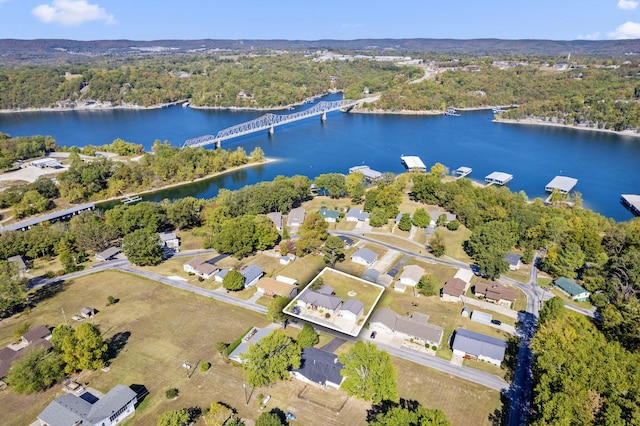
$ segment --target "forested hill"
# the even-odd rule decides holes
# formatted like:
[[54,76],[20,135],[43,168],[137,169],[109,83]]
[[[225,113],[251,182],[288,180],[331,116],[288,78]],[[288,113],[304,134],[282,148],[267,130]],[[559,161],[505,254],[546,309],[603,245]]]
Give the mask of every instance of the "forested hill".
[[235,52],[244,52],[254,50],[279,49],[283,50],[330,49],[396,53],[407,52],[420,52],[442,54],[489,56],[565,56],[570,53],[574,55],[618,58],[626,56],[640,54],[640,40],[603,40],[599,41],[577,40],[572,41],[475,39],[466,40],[450,39],[375,39],[306,41],[302,40],[156,40],[152,41],[108,40],[84,41],[53,39],[19,40],[15,39],[0,39],[0,57],[3,63],[17,63],[72,59],[75,61],[97,57],[153,55],[160,55],[228,50]]

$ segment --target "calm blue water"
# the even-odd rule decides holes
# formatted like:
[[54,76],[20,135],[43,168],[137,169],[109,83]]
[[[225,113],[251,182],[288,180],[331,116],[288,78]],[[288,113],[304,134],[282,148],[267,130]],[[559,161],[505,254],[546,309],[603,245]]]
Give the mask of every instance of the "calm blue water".
[[[481,181],[492,171],[502,171],[515,175],[509,186],[512,191],[524,190],[530,198],[545,196],[544,187],[556,175],[564,175],[580,179],[575,190],[582,193],[585,206],[619,221],[631,219],[633,215],[620,204],[620,193],[640,193],[640,138],[552,127],[501,124],[493,123],[491,111],[462,112],[461,117],[381,115],[330,113],[326,122],[321,124],[318,117],[276,128],[273,138],[262,132],[227,142],[226,148],[242,145],[248,153],[259,145],[269,157],[279,158],[278,162],[239,171],[217,178],[145,197],[154,200],[192,195],[207,198],[215,196],[220,188],[235,189],[280,175],[302,174],[313,177],[323,173],[336,172],[346,173],[349,167],[365,163],[375,170],[400,173],[405,170],[400,162],[400,155],[418,155],[428,167],[438,161],[453,170],[461,166],[473,167],[470,177]],[[156,139],[169,141],[180,146],[186,139],[205,134],[215,134],[218,130],[260,116],[263,112],[199,110],[177,106],[158,110],[123,111],[36,112],[0,115],[0,131],[15,136],[40,134],[53,136],[60,145],[105,145],[119,137],[127,141],[143,144],[148,150]]]

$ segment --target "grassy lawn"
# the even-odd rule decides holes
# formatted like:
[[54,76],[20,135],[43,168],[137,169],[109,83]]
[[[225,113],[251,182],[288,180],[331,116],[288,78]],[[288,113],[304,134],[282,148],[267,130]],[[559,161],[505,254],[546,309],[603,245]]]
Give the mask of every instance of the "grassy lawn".
[[322,256],[314,255],[308,255],[298,259],[286,266],[277,273],[281,275],[295,279],[298,281],[300,290],[303,288],[326,266]]
[[[364,303],[364,310],[365,314],[370,311],[380,294],[384,289],[377,285],[371,284],[349,276],[346,276],[330,269],[325,269],[321,275],[324,284],[334,288],[335,295],[339,297],[344,301],[351,298],[357,299]],[[355,295],[350,296],[348,292],[355,292]]]
[[200,236],[196,236],[194,230],[190,230],[186,231],[178,231],[177,235],[180,239],[180,247],[182,251],[189,250],[193,250],[202,249],[204,246],[204,238]]
[[548,278],[538,277],[537,284],[541,287],[551,288],[551,284],[553,280],[550,278]]
[[455,231],[451,231],[443,227],[438,227],[439,232],[441,232],[444,237],[445,245],[445,255],[467,263],[473,263],[473,259],[467,255],[463,248],[463,243],[469,239],[472,232],[462,225]]
[[503,273],[503,275],[519,282],[527,284],[529,281],[530,277],[529,275],[530,271],[530,267],[528,266],[527,265],[526,270],[524,266],[520,270],[516,271],[507,271]]

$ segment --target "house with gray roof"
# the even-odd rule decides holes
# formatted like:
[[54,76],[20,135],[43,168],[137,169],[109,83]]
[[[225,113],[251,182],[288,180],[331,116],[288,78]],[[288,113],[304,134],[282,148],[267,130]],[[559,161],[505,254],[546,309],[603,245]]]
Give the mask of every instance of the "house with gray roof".
[[299,207],[291,210],[288,215],[287,222],[287,226],[292,227],[297,227],[301,226],[304,221],[306,213],[303,207]]
[[375,252],[367,248],[361,248],[351,255],[351,259],[353,262],[369,267],[377,260],[378,256]]
[[347,299],[343,304],[340,311],[340,315],[344,318],[356,322],[363,316],[364,312],[364,303],[357,299]]
[[137,394],[130,388],[119,383],[100,399],[88,392],[78,396],[68,393],[54,400],[37,416],[42,426],[61,426],[80,425],[103,426],[113,426],[122,422],[127,418],[135,413],[135,405],[137,401]]
[[258,282],[260,278],[265,274],[262,268],[256,265],[248,265],[240,271],[244,278],[244,282],[245,288],[249,288]]
[[572,298],[572,300],[579,301],[584,301],[588,300],[591,293],[571,279],[564,277],[556,279],[553,283],[553,285],[561,290]]
[[412,340],[422,345],[436,346],[440,346],[444,332],[442,327],[436,326],[428,323],[428,316],[417,312],[410,317],[401,316],[389,308],[383,308],[375,311],[369,322],[370,329],[387,335],[400,337],[405,340]]
[[350,209],[345,217],[346,221],[357,222],[364,222],[370,218],[370,214],[358,208],[350,208]]
[[176,253],[180,251],[180,240],[174,232],[160,232],[158,234],[160,238],[161,243],[160,245],[167,250],[171,251]]
[[201,257],[196,257],[183,264],[183,270],[188,273],[194,274],[203,278],[208,279],[214,276],[220,269],[214,264],[207,261]]
[[18,269],[18,273],[21,274],[27,271],[27,265],[22,256],[18,255],[8,257],[7,260],[9,263],[13,263],[17,265]]
[[317,310],[321,310],[332,315],[340,310],[342,304],[342,300],[340,297],[330,294],[326,294],[310,289],[305,289],[299,296],[296,302],[296,304],[302,308]]
[[302,349],[300,368],[291,371],[291,376],[306,383],[327,387],[339,388],[344,378],[340,373],[344,366],[337,360],[337,355],[313,347]]
[[283,222],[282,213],[278,212],[271,212],[266,215],[274,224],[276,228],[278,231],[282,231]]
[[521,265],[521,256],[513,253],[508,253],[505,257],[505,259],[509,266],[509,270],[510,270],[514,271],[519,269]]
[[399,281],[402,285],[406,286],[406,285],[414,287],[418,284],[420,280],[425,273],[425,269],[417,265],[409,265],[405,266],[401,275]]
[[111,260],[121,253],[121,248],[119,247],[109,247],[103,251],[96,254],[95,256],[95,260],[98,261],[106,261]]
[[452,347],[454,355],[461,356],[465,358],[476,359],[488,362],[498,366],[502,363],[507,346],[507,342],[503,340],[461,328],[456,331]]

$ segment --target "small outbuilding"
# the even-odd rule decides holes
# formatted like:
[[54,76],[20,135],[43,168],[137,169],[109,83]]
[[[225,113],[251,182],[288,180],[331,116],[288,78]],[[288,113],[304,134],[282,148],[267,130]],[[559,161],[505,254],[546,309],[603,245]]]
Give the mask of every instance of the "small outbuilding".
[[80,311],[81,315],[85,318],[92,318],[95,316],[96,312],[97,311],[93,308],[89,307],[83,307]]
[[95,260],[98,261],[106,261],[114,259],[117,255],[121,253],[121,248],[119,247],[109,247],[103,251],[96,254],[95,256]]

